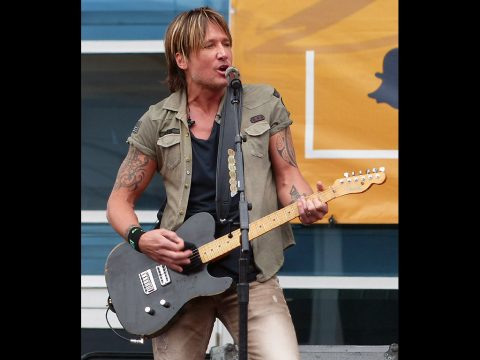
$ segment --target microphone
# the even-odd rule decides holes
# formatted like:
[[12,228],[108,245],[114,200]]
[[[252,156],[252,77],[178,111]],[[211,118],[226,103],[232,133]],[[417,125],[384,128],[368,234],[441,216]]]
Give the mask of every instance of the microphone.
[[195,121],[190,119],[189,117],[187,120],[188,127],[192,127],[195,123]]
[[228,67],[225,73],[225,77],[226,77],[228,82],[228,86],[230,86],[234,89],[238,89],[242,87],[242,85],[240,79],[240,75],[239,71],[235,67],[231,66],[229,67]]

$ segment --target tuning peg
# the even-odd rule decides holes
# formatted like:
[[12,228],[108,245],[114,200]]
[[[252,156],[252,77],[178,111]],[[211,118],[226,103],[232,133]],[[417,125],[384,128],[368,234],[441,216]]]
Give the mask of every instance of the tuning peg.
[[348,172],[344,172],[344,174],[343,174],[345,178],[348,178],[349,175]]
[[360,169],[359,171],[359,175],[362,175],[362,171]]
[[366,172],[366,174],[370,174],[370,169],[367,169]]
[[377,168],[373,168],[372,171],[375,173],[377,173]]
[[354,176],[355,174],[356,173],[352,171],[351,174],[351,176]]
[[381,172],[385,172],[385,166],[384,168],[383,166],[379,168],[380,173]]

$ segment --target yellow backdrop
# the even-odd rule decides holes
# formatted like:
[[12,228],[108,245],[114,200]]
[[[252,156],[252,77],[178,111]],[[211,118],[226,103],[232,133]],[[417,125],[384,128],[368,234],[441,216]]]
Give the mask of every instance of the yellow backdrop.
[[317,180],[322,180],[327,187],[348,173],[385,166],[386,180],[382,185],[373,185],[363,192],[334,199],[329,204],[329,216],[333,215],[338,223],[398,223],[398,105],[374,96],[382,85],[397,96],[397,83],[387,84],[389,77],[384,68],[384,61],[391,50],[398,49],[398,0],[326,0],[322,1],[304,0],[292,1],[232,0],[231,25],[233,40],[234,65],[239,69],[244,83],[267,83],[273,85],[280,93],[293,121],[291,128],[299,167],[313,188]]

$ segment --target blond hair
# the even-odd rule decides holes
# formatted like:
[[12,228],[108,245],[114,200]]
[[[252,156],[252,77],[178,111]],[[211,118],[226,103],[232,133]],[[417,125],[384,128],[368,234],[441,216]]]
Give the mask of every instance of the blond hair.
[[167,82],[171,92],[186,89],[186,81],[184,71],[177,66],[175,54],[180,52],[186,60],[191,53],[199,50],[203,45],[208,25],[212,24],[217,26],[224,31],[231,44],[232,40],[228,25],[222,15],[216,11],[208,7],[202,7],[183,12],[176,16],[167,29],[164,42],[167,67]]

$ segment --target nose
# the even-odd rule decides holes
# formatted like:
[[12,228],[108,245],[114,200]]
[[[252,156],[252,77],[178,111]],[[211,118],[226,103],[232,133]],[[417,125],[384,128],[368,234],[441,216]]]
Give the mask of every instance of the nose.
[[228,57],[227,52],[224,46],[220,44],[218,47],[217,52],[217,58],[220,59],[224,60],[225,59]]

